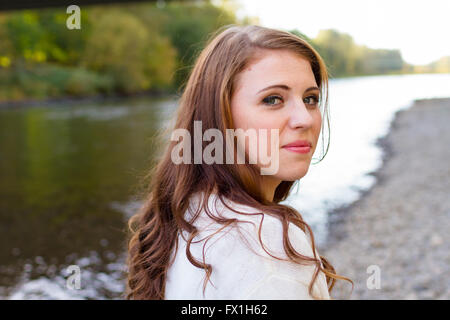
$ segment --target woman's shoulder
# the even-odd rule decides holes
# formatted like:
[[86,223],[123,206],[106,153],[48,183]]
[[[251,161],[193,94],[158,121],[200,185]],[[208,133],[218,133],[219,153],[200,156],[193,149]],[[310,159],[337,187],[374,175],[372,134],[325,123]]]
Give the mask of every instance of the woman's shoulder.
[[[197,218],[195,224],[200,230],[199,234],[205,236],[207,231],[217,231],[218,236],[224,237],[223,240],[237,239],[245,241],[243,243],[252,244],[250,249],[255,249],[264,256],[268,254],[260,244],[259,237],[270,254],[286,257],[283,241],[283,223],[280,218],[272,215],[250,206],[237,203],[225,198],[221,198],[216,194],[211,194],[207,201],[208,212],[213,215],[220,218],[233,219],[237,219],[237,222],[225,227],[217,223],[206,214],[205,209],[201,209]],[[296,251],[304,255],[313,256],[310,238],[305,233],[305,232],[293,223],[288,223],[288,236],[291,243]],[[197,210],[204,199],[205,194],[194,194],[193,198],[191,198],[190,215]]]
[[[220,290],[211,289],[210,293],[214,293],[211,297],[227,292],[233,297],[241,296],[245,299],[251,298],[270,297],[276,299],[281,297],[290,298],[308,298],[307,288],[315,270],[315,265],[299,265],[288,260],[284,247],[283,232],[283,226],[281,220],[252,207],[234,203],[228,200],[226,205],[217,200],[217,195],[212,195],[208,200],[209,209],[212,214],[228,218],[237,218],[240,222],[225,227],[213,221],[206,222],[204,212],[200,212],[204,222],[198,225],[199,233],[192,241],[191,250],[194,256],[201,261],[204,256],[206,263],[213,265],[213,270],[211,280]],[[304,232],[291,222],[288,226],[288,233],[291,244],[298,253],[313,257],[312,249]],[[280,284],[293,290],[291,294],[276,293]],[[321,296],[326,297],[327,288],[323,284],[324,279],[320,279],[319,291]],[[240,212],[255,214],[256,215],[240,215],[229,208],[235,209]],[[240,293],[233,289],[234,287],[239,288]],[[228,287],[228,283],[232,284],[232,287]],[[273,294],[266,291],[273,290]]]

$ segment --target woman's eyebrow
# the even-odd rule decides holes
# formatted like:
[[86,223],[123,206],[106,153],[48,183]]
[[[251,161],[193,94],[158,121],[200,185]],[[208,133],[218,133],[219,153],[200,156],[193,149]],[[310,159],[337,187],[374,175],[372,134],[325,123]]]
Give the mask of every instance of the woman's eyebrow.
[[309,88],[305,90],[305,92],[312,91],[312,90],[316,90],[320,91],[320,89],[318,87],[314,86],[313,87],[309,87]]
[[[265,88],[259,91],[258,92],[258,93],[274,88],[280,88],[286,90],[290,90],[291,88],[289,86],[281,84],[275,84],[277,85],[272,85]],[[306,89],[305,92],[307,92],[313,90],[321,90],[318,87],[314,86]]]

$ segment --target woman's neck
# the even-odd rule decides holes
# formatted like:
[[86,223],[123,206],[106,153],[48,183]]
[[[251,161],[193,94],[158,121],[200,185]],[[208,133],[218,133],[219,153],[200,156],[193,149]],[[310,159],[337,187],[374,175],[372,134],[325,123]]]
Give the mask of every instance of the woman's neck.
[[262,179],[262,189],[263,195],[266,200],[266,201],[273,202],[275,191],[278,186],[281,182],[282,181],[271,176],[263,176]]

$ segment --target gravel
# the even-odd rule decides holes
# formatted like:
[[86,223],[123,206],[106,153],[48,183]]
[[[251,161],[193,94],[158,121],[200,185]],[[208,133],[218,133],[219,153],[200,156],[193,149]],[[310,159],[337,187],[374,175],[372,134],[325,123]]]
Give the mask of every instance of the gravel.
[[330,295],[337,299],[450,299],[450,263],[449,240],[450,196],[450,98],[440,99],[417,100],[411,108],[397,112],[388,135],[377,142],[384,149],[384,159],[382,168],[373,174],[377,179],[377,183],[352,205],[335,210],[330,215],[330,233],[326,245],[318,251],[333,264],[338,274],[350,278],[354,283],[354,289],[350,297],[351,285],[346,281],[339,280]]

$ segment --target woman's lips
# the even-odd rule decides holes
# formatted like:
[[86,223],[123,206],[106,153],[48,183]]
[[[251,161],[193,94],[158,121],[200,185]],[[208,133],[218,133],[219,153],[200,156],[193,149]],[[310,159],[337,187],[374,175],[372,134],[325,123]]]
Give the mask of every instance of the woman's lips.
[[304,146],[306,147],[282,147],[285,149],[293,152],[307,154],[305,153],[309,153],[311,148],[308,146]]
[[310,152],[311,148],[311,144],[309,141],[303,140],[300,140],[284,145],[283,148],[289,151],[297,153],[301,153],[305,154]]

